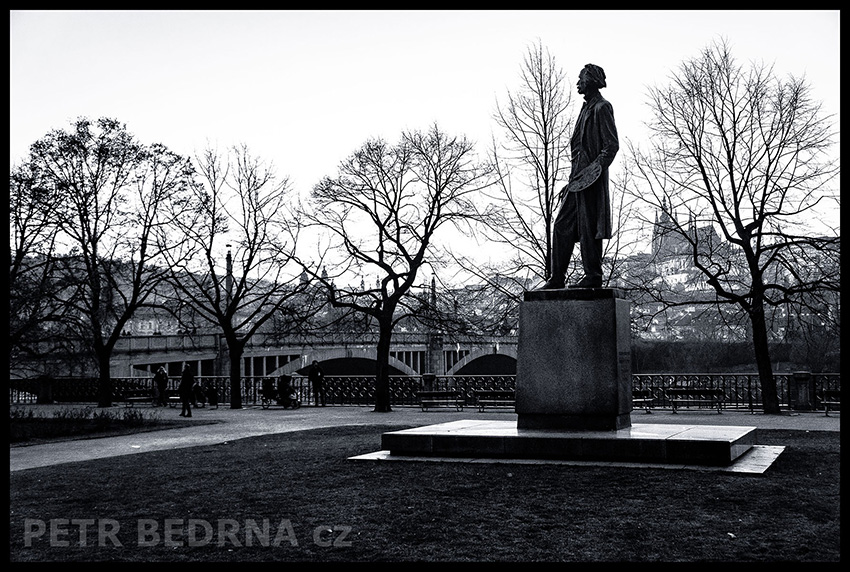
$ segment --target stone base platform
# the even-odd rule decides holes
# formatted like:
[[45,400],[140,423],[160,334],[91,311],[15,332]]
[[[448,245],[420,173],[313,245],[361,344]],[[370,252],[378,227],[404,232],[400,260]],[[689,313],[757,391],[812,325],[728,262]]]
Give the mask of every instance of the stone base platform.
[[630,427],[614,431],[578,431],[543,429],[518,429],[515,421],[461,420],[450,422],[390,432],[382,434],[382,449],[392,456],[493,458],[500,459],[550,459],[588,461],[606,461],[661,464],[728,466],[756,444],[756,427],[730,426],[662,424],[635,424]]

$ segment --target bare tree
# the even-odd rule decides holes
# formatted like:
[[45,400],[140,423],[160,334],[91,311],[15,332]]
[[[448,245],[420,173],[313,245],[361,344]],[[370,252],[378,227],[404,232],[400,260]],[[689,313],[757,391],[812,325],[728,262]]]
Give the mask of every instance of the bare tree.
[[[633,262],[645,246],[644,237],[651,226],[642,220],[637,199],[628,190],[631,184],[632,171],[627,157],[617,159],[620,165],[610,183],[612,218],[612,226],[615,230],[611,239],[606,242],[603,251],[603,283],[632,292],[636,290],[640,292],[644,285],[642,281],[636,286],[629,275],[634,266]],[[641,276],[646,274],[641,272]]]
[[[395,325],[409,314],[404,308],[421,269],[432,261],[435,239],[442,228],[452,223],[462,223],[473,211],[472,198],[484,183],[486,171],[475,163],[472,143],[463,138],[449,137],[435,125],[427,133],[415,132],[404,133],[399,144],[391,145],[382,140],[370,140],[340,165],[338,177],[324,179],[314,187],[312,196],[315,209],[308,215],[310,223],[326,231],[331,243],[319,255],[319,265],[332,263],[330,275],[320,272],[317,264],[304,264],[311,275],[328,289],[332,306],[347,309],[370,316],[378,328],[375,412],[391,412],[389,393],[389,360],[391,339]],[[362,274],[378,277],[376,284],[348,286],[343,282]],[[328,251],[338,258],[326,261]]]
[[166,276],[166,270],[162,265],[158,236],[167,229],[168,222],[162,215],[168,202],[179,195],[187,180],[187,161],[161,145],[144,146],[136,141],[123,124],[114,119],[102,118],[94,122],[82,117],[74,122],[70,131],[54,130],[31,146],[29,161],[57,199],[51,219],[57,230],[57,242],[67,250],[62,257],[64,288],[75,291],[63,299],[76,321],[69,326],[79,328],[81,336],[88,342],[97,361],[99,376],[99,407],[111,406],[110,360],[114,346],[127,322],[136,310],[143,305]]
[[520,70],[520,86],[515,92],[508,92],[505,104],[496,103],[495,120],[506,136],[500,144],[494,137],[490,151],[492,165],[498,181],[486,193],[486,201],[480,213],[482,239],[490,244],[505,247],[510,254],[508,258],[493,265],[467,257],[460,260],[464,266],[495,288],[501,287],[492,281],[492,277],[501,276],[500,284],[504,285],[504,277],[511,276],[525,287],[529,280],[542,281],[550,276],[552,225],[557,207],[558,181],[565,181],[569,165],[571,84],[553,56],[539,42],[527,48]]
[[650,89],[652,115],[648,151],[630,147],[634,162],[634,196],[656,211],[666,211],[663,234],[678,237],[689,246],[690,260],[710,288],[703,297],[690,301],[697,304],[735,304],[748,317],[762,392],[765,413],[779,413],[779,402],[770,359],[766,313],[769,307],[794,304],[819,293],[839,290],[838,231],[829,236],[812,230],[810,223],[832,194],[829,186],[838,172],[837,163],[826,154],[832,144],[830,126],[803,79],[775,77],[771,68],[754,64],[748,69],[736,64],[726,42],[714,42],[697,58],[684,62],[667,86]]
[[170,254],[174,297],[195,315],[221,328],[226,345],[231,389],[230,408],[242,408],[241,358],[247,343],[264,324],[275,316],[279,325],[285,323],[295,328],[303,315],[308,315],[312,306],[308,292],[299,281],[300,268],[292,263],[301,224],[291,206],[292,192],[288,178],[279,179],[271,166],[252,155],[245,145],[231,148],[224,162],[217,151],[208,148],[197,160],[202,182],[192,186],[192,195],[185,203],[178,205],[180,213],[174,220],[182,238],[178,249]]
[[61,324],[68,306],[61,301],[59,284],[56,278],[55,244],[58,228],[52,221],[52,213],[56,207],[56,198],[33,165],[26,164],[14,168],[10,174],[10,219],[11,243],[9,283],[10,288],[9,305],[10,324],[8,346],[10,362],[20,366],[24,357],[34,359],[43,358],[46,351],[54,351],[66,341],[62,333]]

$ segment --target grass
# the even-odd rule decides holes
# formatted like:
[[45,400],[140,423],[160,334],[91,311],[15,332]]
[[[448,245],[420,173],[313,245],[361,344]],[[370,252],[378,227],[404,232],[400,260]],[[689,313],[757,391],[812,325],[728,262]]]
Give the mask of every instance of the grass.
[[836,432],[759,430],[759,443],[787,447],[768,471],[760,475],[675,470],[546,465],[477,464],[350,461],[348,457],[378,450],[382,432],[401,428],[377,425],[313,430],[243,439],[218,445],[130,455],[10,473],[10,561],[125,561],[129,562],[298,561],[556,561],[591,562],[620,561],[840,561],[840,435]]

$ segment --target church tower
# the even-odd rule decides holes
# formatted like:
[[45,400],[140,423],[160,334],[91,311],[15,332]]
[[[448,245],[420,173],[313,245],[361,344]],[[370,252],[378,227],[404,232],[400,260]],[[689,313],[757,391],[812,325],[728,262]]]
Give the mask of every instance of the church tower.
[[666,246],[666,251],[670,249],[671,236],[672,230],[675,226],[668,209],[666,198],[664,198],[662,204],[660,215],[656,211],[655,224],[653,229],[652,246],[652,255],[658,255]]

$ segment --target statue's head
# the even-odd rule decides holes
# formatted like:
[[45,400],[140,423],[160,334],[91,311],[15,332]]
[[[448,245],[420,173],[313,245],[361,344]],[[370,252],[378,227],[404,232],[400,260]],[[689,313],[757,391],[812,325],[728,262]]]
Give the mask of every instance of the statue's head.
[[[579,92],[584,93],[583,87],[592,87],[598,89],[603,88],[607,86],[605,72],[600,66],[593,64],[587,64],[582,70],[579,75]],[[584,85],[581,84],[583,80]]]

